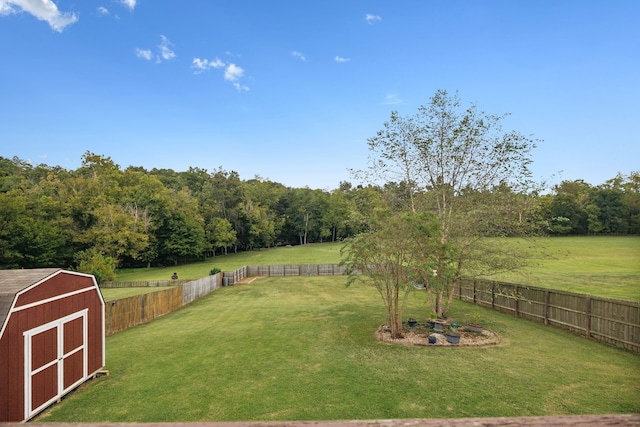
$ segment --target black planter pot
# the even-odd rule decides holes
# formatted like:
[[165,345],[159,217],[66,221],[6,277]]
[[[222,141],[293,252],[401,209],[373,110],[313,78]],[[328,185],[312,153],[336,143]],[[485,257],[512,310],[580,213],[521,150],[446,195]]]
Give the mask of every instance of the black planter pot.
[[448,342],[452,344],[459,344],[460,342],[460,334],[458,333],[451,332],[447,332],[445,335]]
[[435,336],[429,336],[428,339],[428,343],[431,344],[436,344],[437,342],[437,340]]
[[407,321],[408,326],[413,328],[414,327],[417,325],[417,320],[414,318],[409,318]]
[[465,329],[468,331],[473,332],[481,332],[483,331],[483,327],[481,325],[475,324],[468,324]]

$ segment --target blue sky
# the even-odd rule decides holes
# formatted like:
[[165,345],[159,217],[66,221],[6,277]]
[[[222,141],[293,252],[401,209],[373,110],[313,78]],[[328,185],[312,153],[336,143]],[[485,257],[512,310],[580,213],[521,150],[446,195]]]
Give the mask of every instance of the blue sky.
[[473,102],[488,113],[511,113],[503,126],[541,140],[533,154],[534,177],[552,181],[582,179],[596,186],[617,174],[640,170],[640,107],[640,1],[539,0],[533,1],[379,0],[273,1],[253,0],[81,0],[0,0],[0,155],[74,169],[80,166],[82,153],[89,151],[110,157],[122,167],[171,168],[180,172],[192,168],[236,170],[244,180],[257,176],[294,187],[333,189],[342,181],[357,182],[347,170],[365,168],[368,154],[367,139],[375,135],[394,109],[404,116],[416,113],[439,88],[458,92],[465,106]]

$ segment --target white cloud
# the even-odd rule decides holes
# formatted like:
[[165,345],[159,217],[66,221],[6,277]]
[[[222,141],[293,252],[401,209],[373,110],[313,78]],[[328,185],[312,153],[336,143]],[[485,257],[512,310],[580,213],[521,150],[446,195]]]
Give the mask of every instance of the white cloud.
[[335,62],[342,63],[350,61],[350,59],[349,58],[345,58],[340,56],[335,56],[334,59]]
[[160,63],[164,60],[169,60],[175,58],[176,55],[172,48],[173,45],[165,35],[161,35],[161,42],[158,46],[158,52],[155,56],[150,49],[146,49],[136,48],[135,51],[137,57],[147,60],[151,60],[155,58],[155,63]]
[[194,74],[199,74],[205,71],[207,71],[213,68],[218,69],[224,68],[224,80],[230,82],[239,91],[250,91],[249,87],[243,85],[240,81],[244,74],[244,69],[233,63],[226,63],[218,58],[211,60],[204,58],[200,58],[194,57],[192,63],[192,68],[195,69]]
[[292,50],[291,55],[301,60],[302,61],[306,61],[306,58],[301,52],[297,51],[293,51]]
[[12,14],[16,12],[6,0],[0,0],[0,16],[4,16]]
[[109,11],[105,7],[101,6],[97,8],[98,13],[102,15],[109,15]]
[[224,79],[231,82],[235,88],[239,91],[248,91],[249,89],[248,87],[241,84],[239,80],[244,74],[244,70],[240,67],[232,63],[230,63],[225,70]]
[[237,81],[244,74],[244,70],[240,67],[232,63],[231,63],[226,67],[224,78],[229,81]]
[[131,10],[132,10],[135,8],[136,4],[136,0],[120,0],[121,3],[126,6]]
[[365,21],[369,24],[373,24],[382,20],[383,19],[379,16],[371,14],[366,14],[365,17]]
[[173,45],[166,36],[162,35],[161,36],[161,42],[159,46],[158,46],[162,59],[167,60],[173,59],[176,56],[174,51],[172,49]]
[[209,60],[205,58],[204,59],[198,58],[194,58],[192,62],[192,68],[196,69],[195,74],[199,73],[207,70],[211,68],[223,68],[226,64],[217,57],[213,60]]
[[391,94],[386,95],[385,100],[383,103],[385,105],[391,105],[402,104],[403,100],[396,94],[395,93],[391,93]]
[[32,15],[38,19],[47,22],[53,30],[60,32],[68,25],[75,23],[78,19],[77,15],[71,12],[60,12],[55,3],[51,0],[0,0],[0,15],[7,15],[24,11]]
[[152,51],[150,50],[145,50],[137,48],[136,48],[135,52],[137,57],[140,58],[147,60],[151,60],[153,57]]

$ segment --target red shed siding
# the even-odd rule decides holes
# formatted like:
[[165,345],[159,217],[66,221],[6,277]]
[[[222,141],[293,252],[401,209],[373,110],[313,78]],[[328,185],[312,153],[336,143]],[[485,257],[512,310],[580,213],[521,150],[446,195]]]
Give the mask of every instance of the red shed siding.
[[[92,375],[104,366],[104,334],[103,323],[104,315],[101,297],[91,278],[62,272],[19,295],[10,314],[3,334],[0,340],[0,421],[20,421],[24,419],[25,391],[25,332],[87,309],[87,341],[85,350],[71,355],[65,360],[65,372],[63,383],[65,389],[74,383],[83,372],[83,353],[87,352],[87,374]],[[32,337],[33,349],[31,357],[32,371],[57,358],[57,328],[44,330]],[[33,403],[31,407],[36,408],[47,401],[52,389],[57,387],[57,367],[54,365],[33,375]],[[65,354],[83,344],[83,319],[75,319],[64,325],[64,341],[62,345]]]

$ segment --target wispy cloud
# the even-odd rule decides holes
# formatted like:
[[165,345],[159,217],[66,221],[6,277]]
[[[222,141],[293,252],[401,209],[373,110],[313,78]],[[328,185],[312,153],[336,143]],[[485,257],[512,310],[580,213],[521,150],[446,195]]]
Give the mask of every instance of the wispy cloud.
[[334,59],[334,61],[340,63],[349,62],[350,60],[350,58],[346,58],[339,56],[335,56]]
[[105,7],[101,6],[97,8],[98,13],[101,15],[109,15],[109,11]]
[[161,34],[161,41],[157,48],[157,54],[154,55],[151,49],[147,49],[135,48],[136,57],[147,60],[151,60],[155,58],[155,63],[160,63],[164,60],[165,61],[170,60],[176,57],[176,55],[173,49],[173,43],[165,36]]
[[382,19],[380,16],[371,14],[366,14],[365,17],[365,21],[369,24],[374,24],[381,21]]
[[217,57],[213,60],[209,60],[205,58],[201,59],[202,58],[194,58],[192,62],[192,68],[196,69],[195,73],[197,74],[205,71],[212,68],[223,68],[226,64]]
[[126,6],[132,11],[135,8],[136,4],[136,0],[120,0],[121,3]]
[[306,61],[306,58],[301,52],[297,51],[292,51],[291,54],[292,56],[297,58],[302,61]]
[[0,16],[5,15],[9,15],[23,11],[28,13],[40,20],[47,22],[53,30],[60,32],[68,25],[72,24],[78,21],[78,17],[75,13],[69,12],[60,12],[55,3],[51,0],[0,0]]
[[152,60],[153,58],[153,54],[151,50],[146,50],[138,48],[136,48],[135,51],[137,57],[140,58],[147,60]]
[[175,57],[175,53],[172,49],[173,45],[166,36],[162,35],[161,36],[161,42],[159,46],[158,46],[162,59],[167,60],[173,59]]
[[220,69],[224,68],[224,80],[229,82],[239,91],[248,91],[250,90],[248,86],[242,84],[240,80],[244,75],[244,69],[233,63],[226,63],[218,58],[211,60],[204,58],[199,58],[195,57],[192,62],[192,68],[195,69],[194,74],[198,74],[213,69]]
[[385,105],[393,105],[402,104],[404,101],[397,94],[393,93],[386,95],[385,100],[382,104]]

